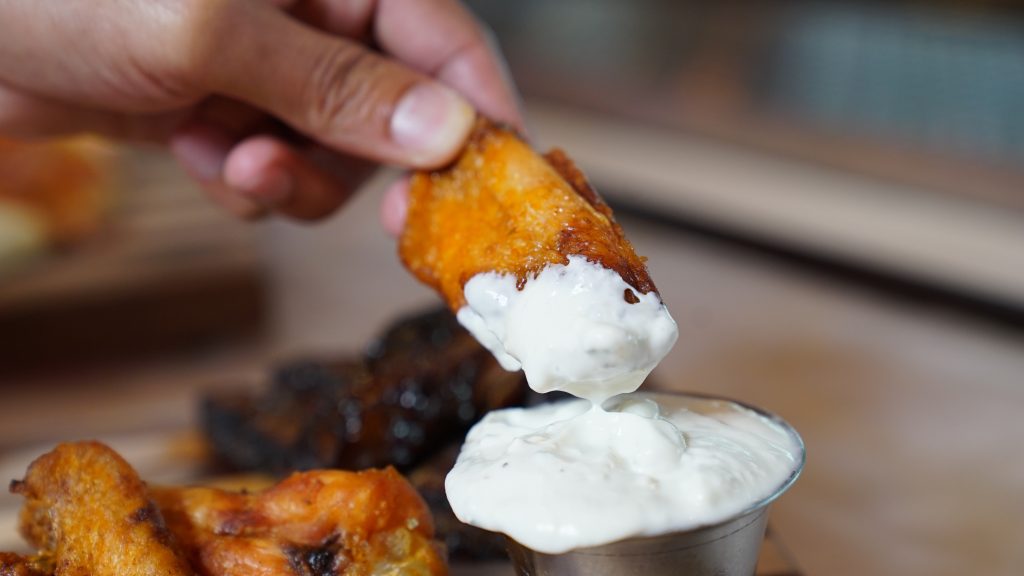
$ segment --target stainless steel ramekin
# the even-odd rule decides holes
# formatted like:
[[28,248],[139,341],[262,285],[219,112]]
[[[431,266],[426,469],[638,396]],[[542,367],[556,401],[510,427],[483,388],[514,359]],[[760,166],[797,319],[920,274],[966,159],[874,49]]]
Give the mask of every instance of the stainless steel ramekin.
[[750,576],[754,574],[767,522],[770,504],[790,487],[802,471],[805,458],[805,449],[801,438],[791,426],[780,418],[757,408],[729,399],[692,394],[651,394],[657,400],[667,396],[676,399],[688,397],[703,400],[720,400],[734,403],[763,415],[784,428],[793,436],[800,450],[798,460],[792,473],[771,495],[726,520],[710,525],[659,536],[634,538],[595,547],[574,550],[561,554],[539,553],[508,539],[509,554],[519,576]]

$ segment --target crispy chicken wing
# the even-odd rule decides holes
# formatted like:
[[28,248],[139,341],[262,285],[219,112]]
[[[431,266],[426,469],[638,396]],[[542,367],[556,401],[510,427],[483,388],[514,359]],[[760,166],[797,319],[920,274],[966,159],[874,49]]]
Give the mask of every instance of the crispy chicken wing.
[[53,567],[44,556],[37,556],[29,557],[12,553],[0,552],[0,576],[48,576],[53,574]]
[[333,576],[435,576],[447,573],[443,558],[433,540],[433,526],[427,507],[411,485],[392,468],[360,472],[318,471],[298,473],[259,493],[240,493],[211,488],[147,487],[118,453],[97,442],[62,444],[30,465],[24,480],[12,482],[11,490],[27,498],[19,520],[23,536],[42,551],[34,558],[0,553],[0,576]]
[[55,576],[186,576],[194,574],[185,557],[177,548],[158,511],[147,496],[146,487],[132,468],[113,450],[97,442],[62,444],[29,465],[24,481],[12,481],[11,490],[25,497],[26,503],[20,518],[21,531],[25,538],[52,558]]
[[614,219],[609,208],[566,154],[556,149],[541,157],[511,131],[480,119],[465,150],[452,166],[432,173],[418,172],[412,179],[406,228],[400,240],[400,255],[407,268],[423,282],[438,290],[455,311],[464,306],[463,284],[482,271],[516,275],[521,285],[549,264],[567,264],[569,255],[580,255],[618,273],[634,289],[644,294],[656,290],[645,266]]
[[289,575],[304,576],[427,576],[445,573],[445,566],[433,540],[433,524],[425,504],[412,487],[392,468],[359,472],[335,471],[314,471],[293,474],[275,486],[255,494],[235,493],[209,488],[153,488],[151,493],[172,531],[193,555],[193,563],[202,574],[213,576]]

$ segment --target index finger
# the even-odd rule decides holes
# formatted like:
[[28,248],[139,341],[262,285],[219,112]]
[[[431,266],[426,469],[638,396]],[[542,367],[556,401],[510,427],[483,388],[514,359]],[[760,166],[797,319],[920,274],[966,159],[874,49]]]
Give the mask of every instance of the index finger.
[[517,94],[492,36],[468,9],[456,0],[378,0],[374,22],[374,37],[383,50],[405,64],[440,80],[460,92],[481,112],[492,119],[509,123],[520,129],[524,127]]
[[517,94],[492,35],[459,0],[373,0],[349,1],[327,0],[269,0],[319,29],[359,41],[372,37],[383,51],[405,65],[439,80],[461,93],[483,114],[495,120],[508,123],[523,131],[524,125]]

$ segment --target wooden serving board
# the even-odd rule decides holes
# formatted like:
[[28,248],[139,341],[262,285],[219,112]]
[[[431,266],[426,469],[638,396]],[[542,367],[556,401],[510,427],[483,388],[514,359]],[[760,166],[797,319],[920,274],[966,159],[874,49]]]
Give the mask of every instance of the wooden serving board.
[[[128,435],[100,438],[127,459],[145,480],[158,483],[212,483],[220,485],[245,483],[243,477],[212,477],[207,474],[205,465],[206,447],[200,435],[193,431],[179,431]],[[789,553],[781,543],[776,533],[769,526],[757,569],[756,576],[801,576]],[[17,519],[21,504],[20,497],[4,493],[0,497],[0,551],[28,552],[28,548],[17,532]],[[23,477],[26,468],[33,459],[49,450],[52,445],[29,446],[0,456],[0,483]],[[451,576],[516,576],[509,562],[491,562],[452,565]]]

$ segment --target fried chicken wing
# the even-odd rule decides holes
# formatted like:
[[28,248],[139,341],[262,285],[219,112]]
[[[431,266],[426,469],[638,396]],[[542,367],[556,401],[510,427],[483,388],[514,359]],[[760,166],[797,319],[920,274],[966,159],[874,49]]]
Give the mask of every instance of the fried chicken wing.
[[11,490],[27,499],[20,515],[21,534],[41,551],[34,557],[0,553],[0,576],[438,576],[446,574],[445,562],[433,539],[433,525],[428,508],[412,486],[392,468],[359,472],[315,471],[295,474],[259,493],[231,492],[214,488],[147,487],[132,468],[111,448],[96,442],[62,444],[30,465],[24,480],[11,482]]
[[482,271],[516,275],[520,287],[548,264],[567,264],[569,255],[580,255],[618,273],[632,288],[643,294],[656,290],[643,261],[635,252],[608,207],[565,153],[556,149],[542,157],[512,132],[481,118],[460,158],[451,166],[439,171],[417,173],[412,179],[406,228],[400,240],[400,257],[408,269],[423,282],[439,291],[455,312],[464,305],[463,284]]
[[158,511],[149,499],[144,484],[127,462],[107,446],[96,442],[61,444],[29,465],[25,480],[12,482],[11,491],[25,497],[26,503],[19,518],[22,535],[52,559],[55,576],[190,576],[194,573],[184,556],[177,548]]
[[43,556],[37,556],[29,557],[17,554],[11,553],[0,552],[0,576],[48,576],[53,574],[53,567],[49,561]]
[[360,472],[320,471],[297,473],[265,491],[253,494],[235,493],[209,488],[153,488],[151,493],[175,535],[193,555],[193,563],[201,573],[211,576],[400,576],[428,576],[442,574],[447,570],[433,540],[433,526],[428,509],[418,494],[393,468]]

